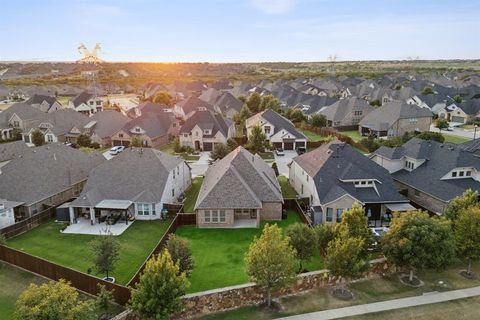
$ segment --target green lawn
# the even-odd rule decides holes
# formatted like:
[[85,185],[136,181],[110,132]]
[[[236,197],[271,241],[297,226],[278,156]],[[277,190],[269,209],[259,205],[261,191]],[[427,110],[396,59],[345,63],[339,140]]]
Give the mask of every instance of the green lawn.
[[308,141],[317,142],[317,141],[321,141],[326,139],[326,137],[313,132],[305,129],[297,128],[299,130],[307,137]]
[[14,311],[16,301],[18,297],[29,285],[31,283],[39,284],[45,282],[46,280],[31,273],[13,267],[4,263],[0,263],[0,319],[11,319]]
[[[376,279],[365,280],[350,284],[349,288],[354,293],[354,301],[342,301],[333,297],[330,292],[330,288],[320,288],[301,294],[280,299],[283,308],[281,312],[266,311],[255,307],[247,307],[203,317],[203,320],[217,320],[224,319],[237,320],[257,319],[255,320],[272,319],[306,313],[355,305],[420,295],[427,292],[452,290],[480,285],[480,279],[474,280],[467,280],[458,274],[466,266],[458,264],[445,271],[424,271],[417,274],[425,283],[424,287],[412,288],[404,285],[399,282],[397,275],[393,275]],[[408,320],[419,319],[423,320],[432,319],[477,319],[480,305],[480,297],[471,299],[465,299],[457,301],[386,312],[378,314],[371,314],[363,316],[347,318],[352,320],[375,319]],[[473,266],[477,273],[480,271],[480,263]],[[438,281],[443,281],[444,285],[440,285]]]
[[184,207],[183,211],[186,213],[193,213],[194,211],[195,204],[204,178],[202,177],[197,177],[192,179],[192,184],[188,190],[185,193],[186,199],[185,197]]
[[283,176],[278,176],[277,179],[280,185],[282,192],[283,198],[287,199],[290,198],[296,198],[297,194],[297,193],[294,189],[290,184],[288,178]]
[[176,153],[174,151],[174,146],[173,142],[168,144],[167,144],[158,148],[160,151],[170,154],[172,154]]
[[356,142],[360,141],[363,138],[358,131],[354,130],[355,131],[343,131],[338,133],[349,137],[355,141]]
[[260,153],[259,154],[259,155],[262,159],[267,160],[273,160],[275,159],[274,156],[273,152],[262,152]]
[[472,139],[464,137],[448,134],[442,133],[445,139],[445,142],[447,142],[455,144],[461,144],[466,142],[472,140]]
[[[97,236],[90,235],[68,234],[59,233],[63,225],[53,222],[49,222],[33,229],[26,233],[8,240],[7,244],[11,247],[59,264],[84,272],[93,266],[89,242]],[[116,264],[115,270],[111,273],[119,284],[125,284],[130,280],[158,242],[165,232],[171,220],[163,221],[154,220],[156,221],[136,221],[121,235],[117,237],[121,246],[119,260]],[[105,275],[97,275],[102,278]]]
[[[177,229],[176,234],[189,240],[191,244],[195,265],[192,273],[189,279],[191,283],[191,285],[187,292],[197,292],[217,288],[241,284],[249,282],[249,279],[244,269],[244,256],[255,236],[260,236],[262,228],[228,229],[203,229],[187,226]],[[274,223],[283,228],[295,222],[301,222],[300,218],[296,212],[289,212],[287,219],[281,221],[269,222]],[[323,262],[317,253],[312,260],[302,266],[306,269],[311,270],[317,270],[323,268]]]

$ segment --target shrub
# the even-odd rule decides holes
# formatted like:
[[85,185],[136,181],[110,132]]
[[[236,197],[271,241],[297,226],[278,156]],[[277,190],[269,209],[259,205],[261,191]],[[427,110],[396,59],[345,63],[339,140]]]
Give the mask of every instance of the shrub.
[[188,276],[192,271],[194,266],[194,262],[191,251],[189,241],[186,239],[178,236],[174,234],[171,234],[168,239],[166,244],[166,248],[170,254],[173,262],[179,264],[179,268],[180,272],[184,272]]

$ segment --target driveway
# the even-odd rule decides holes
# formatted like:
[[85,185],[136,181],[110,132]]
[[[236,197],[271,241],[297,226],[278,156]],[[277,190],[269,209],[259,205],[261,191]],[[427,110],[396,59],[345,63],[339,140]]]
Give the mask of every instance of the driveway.
[[197,161],[189,163],[190,168],[191,166],[191,171],[192,177],[203,176],[207,170],[209,165],[210,156],[210,152],[200,152],[200,157]]
[[[474,135],[474,129],[467,129],[459,128],[455,126],[454,128],[453,126],[453,131],[448,131],[444,129],[443,128],[442,133],[458,136],[467,138],[472,139],[473,139]],[[435,132],[439,132],[439,129],[437,128],[432,124],[430,128],[430,131]],[[480,128],[478,128],[477,127],[476,138],[480,138]]]
[[279,169],[279,174],[288,178],[289,176],[289,169],[288,165],[292,162],[292,159],[298,155],[296,151],[292,150],[285,150],[284,152],[285,156],[277,156],[274,152],[275,162],[277,163],[278,171]]
[[112,159],[114,156],[110,154],[110,149],[106,150],[104,153],[103,151],[103,156],[108,160]]

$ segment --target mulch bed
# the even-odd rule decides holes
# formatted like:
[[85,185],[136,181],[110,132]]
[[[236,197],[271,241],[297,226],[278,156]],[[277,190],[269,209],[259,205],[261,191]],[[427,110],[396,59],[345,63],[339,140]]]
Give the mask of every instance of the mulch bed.
[[402,274],[399,276],[399,280],[404,284],[408,286],[415,287],[415,288],[420,287],[424,285],[424,282],[419,279],[415,276],[414,275],[411,282],[409,279],[409,275],[407,274]]
[[460,276],[461,275],[465,278],[471,280],[473,280],[477,279],[477,274],[472,271],[469,273],[468,274],[467,270],[463,270],[460,272]]
[[336,288],[332,290],[332,295],[337,298],[344,301],[348,301],[353,299],[354,297],[352,292],[347,289],[337,288]]

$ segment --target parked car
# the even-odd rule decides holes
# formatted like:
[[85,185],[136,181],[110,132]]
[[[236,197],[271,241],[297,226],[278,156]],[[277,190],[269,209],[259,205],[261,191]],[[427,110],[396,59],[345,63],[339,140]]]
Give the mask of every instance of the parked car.
[[112,155],[116,155],[122,152],[123,150],[124,152],[125,147],[123,146],[115,146],[110,149],[110,154]]
[[284,152],[283,148],[277,148],[275,151],[276,155],[279,156],[284,156]]
[[371,230],[373,237],[373,241],[371,250],[374,251],[379,248],[380,239],[383,234],[388,232],[390,228],[386,227],[373,227],[369,229]]
[[306,153],[306,148],[302,147],[298,147],[297,150],[298,155],[302,155],[302,154]]
[[454,131],[454,128],[450,126],[449,126],[445,129],[448,131]]

